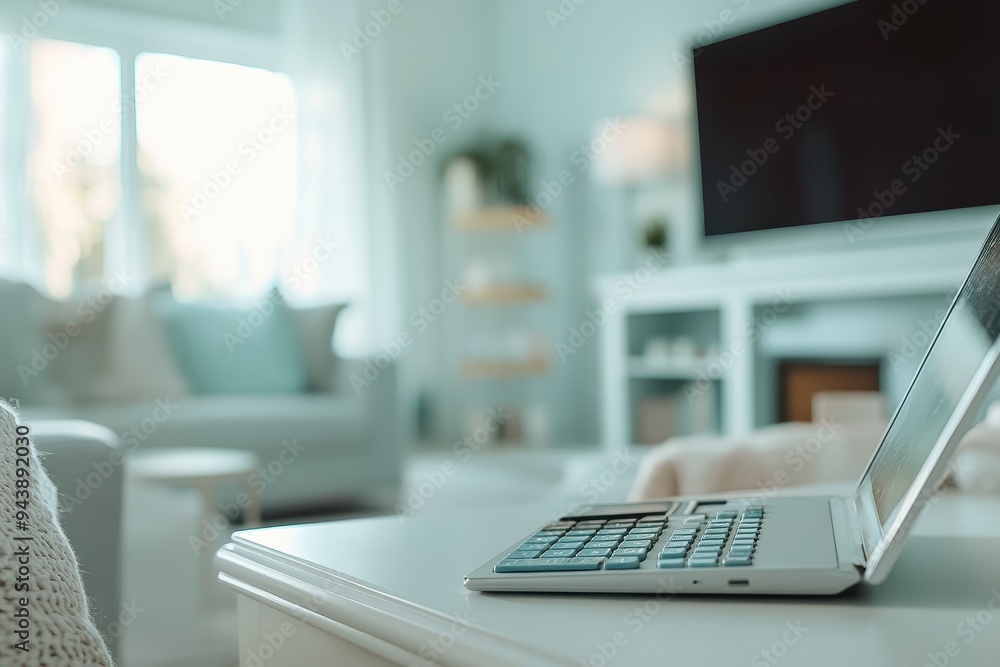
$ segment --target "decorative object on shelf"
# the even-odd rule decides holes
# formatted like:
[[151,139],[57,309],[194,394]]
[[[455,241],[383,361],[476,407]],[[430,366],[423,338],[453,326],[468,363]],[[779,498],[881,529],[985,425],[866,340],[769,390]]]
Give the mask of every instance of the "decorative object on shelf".
[[522,205],[529,203],[529,192],[531,157],[529,150],[523,142],[515,139],[501,140],[491,154],[498,193],[500,200],[515,204]]
[[642,240],[645,247],[650,250],[655,250],[666,251],[669,247],[669,242],[668,225],[664,217],[660,216],[654,216],[647,221],[642,230],[643,236]]

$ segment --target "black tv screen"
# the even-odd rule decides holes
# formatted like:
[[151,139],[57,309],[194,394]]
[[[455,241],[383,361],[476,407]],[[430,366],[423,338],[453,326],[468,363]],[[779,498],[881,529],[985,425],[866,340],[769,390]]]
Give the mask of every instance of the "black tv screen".
[[839,221],[861,221],[858,228],[867,229],[876,217],[999,204],[1000,195],[1000,3],[983,0],[860,0],[808,16],[714,43],[693,51],[705,234],[709,236]]

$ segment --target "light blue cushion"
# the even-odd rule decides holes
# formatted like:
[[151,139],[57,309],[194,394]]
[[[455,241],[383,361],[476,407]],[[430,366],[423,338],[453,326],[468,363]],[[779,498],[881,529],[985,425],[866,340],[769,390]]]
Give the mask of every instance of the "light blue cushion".
[[275,290],[252,309],[235,309],[179,302],[167,294],[159,295],[155,302],[157,312],[162,319],[170,347],[177,364],[190,382],[196,394],[290,393],[306,391],[309,380],[305,360],[289,310]]

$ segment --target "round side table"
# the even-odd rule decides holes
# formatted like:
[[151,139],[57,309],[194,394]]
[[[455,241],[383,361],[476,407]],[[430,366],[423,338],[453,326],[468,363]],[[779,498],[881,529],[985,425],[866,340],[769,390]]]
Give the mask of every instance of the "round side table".
[[[258,470],[259,462],[257,455],[252,452],[237,449],[192,447],[188,448],[154,448],[137,451],[127,458],[127,474],[135,480],[197,489],[201,496],[201,515],[197,530],[205,531],[209,526],[213,526],[218,515],[222,514],[216,506],[218,486],[229,483],[241,483],[247,500],[238,504],[242,509],[245,528],[260,525],[261,514],[259,494],[251,487],[251,476]],[[214,549],[206,549],[200,553],[203,597],[207,597],[216,575],[213,563]]]

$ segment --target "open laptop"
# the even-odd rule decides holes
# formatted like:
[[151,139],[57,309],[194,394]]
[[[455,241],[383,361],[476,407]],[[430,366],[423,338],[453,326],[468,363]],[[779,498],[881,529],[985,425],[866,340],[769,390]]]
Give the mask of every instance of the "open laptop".
[[541,527],[465,577],[466,588],[483,591],[662,593],[666,584],[676,594],[836,594],[862,581],[876,585],[885,579],[901,551],[913,521],[946,474],[951,453],[979,415],[984,399],[997,377],[1000,327],[1000,222],[998,218],[943,322],[852,497],[780,497],[719,500],[677,499],[585,506]]

